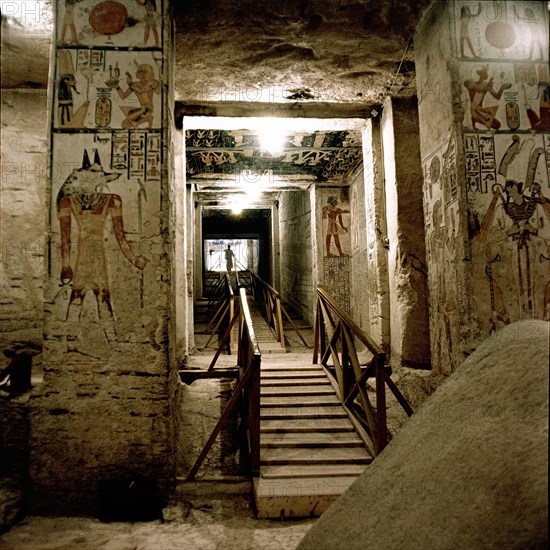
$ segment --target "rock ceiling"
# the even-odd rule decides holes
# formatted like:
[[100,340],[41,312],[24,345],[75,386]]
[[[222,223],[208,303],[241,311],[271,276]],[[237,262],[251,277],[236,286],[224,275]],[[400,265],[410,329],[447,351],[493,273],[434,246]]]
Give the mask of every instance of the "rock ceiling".
[[[176,33],[175,58],[175,108],[178,121],[184,113],[219,115],[224,108],[229,116],[263,116],[270,113],[280,117],[305,116],[367,116],[382,103],[387,95],[410,95],[415,93],[413,34],[430,1],[400,2],[396,0],[263,0],[188,0],[173,2]],[[356,167],[360,154],[360,138],[351,131],[313,131],[288,134],[281,155],[271,155],[261,150],[257,135],[243,127],[241,132],[222,128],[204,131],[207,138],[201,138],[200,129],[186,133],[188,153],[187,174],[189,179],[217,182],[229,173],[236,174],[246,170],[261,174],[285,175],[295,182],[317,181],[337,183]],[[47,87],[52,19],[52,0],[43,0],[40,21],[31,24],[3,14],[2,29],[2,87]]]
[[[220,114],[220,101],[235,105],[234,109],[224,112],[230,116],[263,115],[294,117],[309,112],[316,116],[367,116],[380,105],[388,94],[410,95],[415,93],[414,64],[411,38],[429,0],[411,3],[392,0],[333,1],[287,0],[270,1],[191,0],[176,4],[176,112],[196,114]],[[252,178],[267,174],[282,188],[293,188],[313,183],[341,184],[361,161],[361,142],[359,131],[323,131],[293,132],[287,135],[282,153],[274,155],[263,150],[256,131],[228,131],[218,128],[214,130],[186,131],[187,177],[203,191],[230,190],[229,179],[235,180],[242,173],[252,172]],[[342,109],[343,103],[350,107],[349,112]]]
[[176,100],[186,102],[215,101],[281,102],[309,101],[369,103],[378,105],[391,88],[393,93],[414,93],[414,61],[411,38],[430,0],[407,2],[392,0],[275,0],[188,0],[176,3]]

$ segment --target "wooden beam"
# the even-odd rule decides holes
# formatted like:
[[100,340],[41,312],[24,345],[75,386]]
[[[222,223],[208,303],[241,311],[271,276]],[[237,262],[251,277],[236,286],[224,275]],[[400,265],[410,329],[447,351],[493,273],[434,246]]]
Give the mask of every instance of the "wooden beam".
[[210,372],[214,367],[216,362],[220,355],[222,350],[229,341],[229,337],[234,325],[236,320],[239,316],[239,309],[237,308],[228,326],[220,344],[208,369]]
[[182,382],[189,384],[198,379],[225,378],[239,378],[239,367],[229,367],[227,368],[219,368],[211,370],[197,369],[187,369],[179,370],[178,373]]
[[239,399],[244,388],[248,382],[254,366],[252,364],[245,372],[239,383],[235,389],[222,414],[210,436],[193,466],[189,472],[186,479],[188,481],[192,481],[210,449],[220,431]]
[[386,372],[385,374],[385,379],[386,383],[408,416],[411,417],[414,412],[412,408],[408,402],[399,390],[394,381],[390,377]]
[[362,119],[372,118],[371,111],[376,108],[380,111],[380,103],[371,102],[353,103],[343,103],[312,101],[308,102],[288,101],[287,103],[263,102],[215,101],[206,101],[194,103],[175,100],[174,113],[176,127],[181,130],[184,116],[233,117],[261,117],[339,119],[357,118]]

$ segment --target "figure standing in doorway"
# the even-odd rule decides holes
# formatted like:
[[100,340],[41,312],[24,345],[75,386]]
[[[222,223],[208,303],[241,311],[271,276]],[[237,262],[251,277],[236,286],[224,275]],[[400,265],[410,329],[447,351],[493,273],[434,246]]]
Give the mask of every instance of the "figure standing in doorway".
[[234,266],[234,254],[229,244],[228,243],[225,253],[226,268],[228,272],[232,271]]
[[348,232],[348,228],[344,226],[342,214],[349,213],[349,210],[344,210],[338,207],[338,201],[336,197],[331,195],[327,200],[327,205],[322,208],[322,218],[328,220],[326,238],[326,253],[328,257],[334,257],[335,255],[331,253],[331,240],[333,240],[340,256],[344,257],[349,255],[344,253],[341,247],[339,234],[344,234]]

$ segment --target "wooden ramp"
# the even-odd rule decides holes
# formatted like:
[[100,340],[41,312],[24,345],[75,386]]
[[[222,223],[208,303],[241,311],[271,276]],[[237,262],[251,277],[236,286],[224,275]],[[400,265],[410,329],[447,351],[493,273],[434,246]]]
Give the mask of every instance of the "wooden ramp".
[[260,343],[262,353],[261,372],[261,423],[260,475],[254,479],[254,493],[258,518],[308,517],[321,515],[339,495],[344,492],[372,460],[335,393],[325,372],[321,366],[311,364],[311,356],[306,353],[293,353],[282,356],[265,354]]
[[278,353],[286,353],[286,349],[284,343],[278,342],[271,328],[264,319],[254,299],[249,299],[248,304],[256,338],[262,354],[262,358],[265,354]]

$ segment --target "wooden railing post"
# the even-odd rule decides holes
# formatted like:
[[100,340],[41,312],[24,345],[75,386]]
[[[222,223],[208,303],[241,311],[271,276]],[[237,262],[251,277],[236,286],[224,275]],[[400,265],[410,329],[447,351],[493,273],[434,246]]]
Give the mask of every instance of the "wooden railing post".
[[283,314],[285,314],[291,325],[307,348],[309,346],[303,336],[282,305],[280,293],[271,286],[263,281],[255,274],[251,272],[254,283],[254,296],[257,304],[263,316],[267,323],[273,331],[277,340],[281,345],[284,350],[286,345],[283,318]]
[[386,446],[388,442],[386,406],[385,381],[385,373],[384,356],[375,357],[375,372],[376,404],[377,432],[377,453],[380,453]]
[[[229,319],[231,320],[232,319],[235,312],[235,299],[233,291],[230,288],[229,297]],[[234,348],[234,340],[233,329],[229,334],[229,340],[228,349],[230,355],[233,352]]]
[[323,348],[320,336],[322,327],[321,326],[322,319],[321,317],[320,304],[318,299],[316,310],[316,314],[314,330],[314,340],[312,364],[318,364],[319,353],[320,351],[322,355]]
[[277,339],[284,345],[285,338],[284,331],[282,314],[281,301],[280,295],[277,292],[276,299],[276,324],[277,326],[276,331]]
[[250,366],[252,370],[250,384],[250,394],[249,421],[250,455],[250,468],[253,476],[258,476],[260,471],[260,357],[255,355]]
[[[196,461],[192,467],[187,477],[187,481],[192,481],[221,430],[224,423],[238,403],[244,403],[243,413],[243,420],[246,426],[246,450],[248,454],[252,475],[259,475],[260,461],[260,377],[261,355],[255,336],[246,297],[245,288],[240,288],[240,295],[239,314],[234,314],[224,336],[224,341],[229,339],[227,332],[231,330],[238,317],[239,337],[238,341],[237,360],[240,373],[240,379],[220,418]],[[224,342],[222,344],[208,370],[212,370],[218,357]]]
[[242,362],[241,366],[250,372],[250,381],[246,388],[245,395],[246,410],[245,415],[249,459],[252,475],[259,475],[260,461],[260,378],[261,354],[256,340],[246,297],[246,289],[240,288],[241,318],[240,322],[241,330],[241,336],[239,340],[239,356]]
[[[353,411],[356,398],[362,407],[361,422],[366,423],[370,433],[364,439],[368,448],[374,448],[373,452],[378,455],[387,445],[388,441],[386,391],[386,383],[396,397],[399,403],[409,416],[414,412],[385,370],[385,355],[381,347],[365,333],[325,290],[318,286],[317,298],[313,362],[317,363],[319,357],[322,365],[327,367],[329,359],[333,361],[334,375],[330,372],[335,387],[339,389],[343,405],[348,408],[348,414],[357,415]],[[361,365],[358,357],[354,338],[358,339],[374,356],[371,362],[365,366]],[[367,379],[375,376],[376,408],[371,405],[368,394]],[[333,331],[329,332],[329,323]],[[337,322],[333,319],[333,315],[337,318]]]

